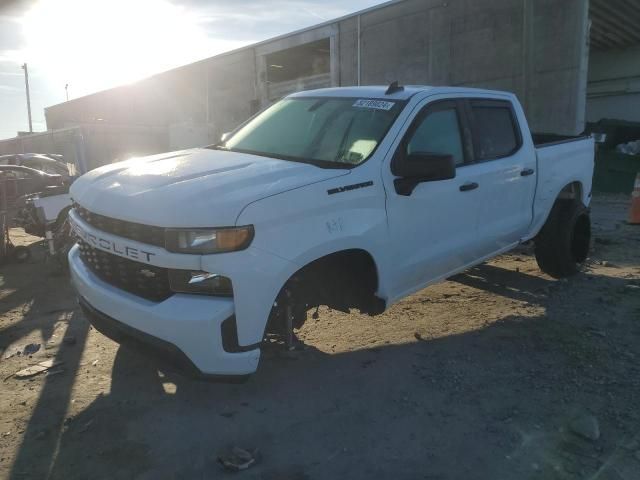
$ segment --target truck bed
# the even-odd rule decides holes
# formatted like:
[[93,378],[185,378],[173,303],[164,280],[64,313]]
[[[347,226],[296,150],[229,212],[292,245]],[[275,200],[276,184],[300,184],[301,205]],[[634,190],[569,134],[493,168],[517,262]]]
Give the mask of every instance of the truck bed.
[[545,133],[532,133],[532,137],[534,144],[536,148],[542,148],[558,144],[563,143],[586,139],[588,136],[584,135],[572,136],[568,136],[555,134]]
[[586,136],[577,136],[573,137],[556,135],[543,135],[531,134],[534,139],[538,170],[537,187],[533,207],[533,220],[530,238],[536,235],[542,227],[561,188],[578,181],[583,186],[579,193],[581,201],[588,207],[591,197],[591,189],[594,160],[594,139]]

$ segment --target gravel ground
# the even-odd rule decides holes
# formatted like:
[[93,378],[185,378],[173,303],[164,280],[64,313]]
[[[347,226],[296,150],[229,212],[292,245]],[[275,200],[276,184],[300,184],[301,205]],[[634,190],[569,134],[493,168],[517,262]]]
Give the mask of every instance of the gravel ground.
[[[524,247],[415,294],[376,318],[321,310],[320,320],[309,320],[299,333],[308,348],[292,354],[265,351],[258,373],[241,386],[188,380],[136,352],[121,348],[89,327],[78,309],[67,277],[42,262],[37,243],[30,264],[0,266],[0,478],[105,479],[225,478],[268,479],[634,479],[640,479],[640,227],[625,225],[628,197],[596,197],[593,208],[595,242],[584,272],[564,282],[540,274],[529,248]],[[216,463],[218,452],[227,447],[259,448],[262,461],[244,473],[226,474]],[[17,371],[46,360],[62,363],[26,380],[14,377]],[[41,348],[30,355],[11,355],[32,342]],[[24,235],[15,242],[28,243],[35,240]]]

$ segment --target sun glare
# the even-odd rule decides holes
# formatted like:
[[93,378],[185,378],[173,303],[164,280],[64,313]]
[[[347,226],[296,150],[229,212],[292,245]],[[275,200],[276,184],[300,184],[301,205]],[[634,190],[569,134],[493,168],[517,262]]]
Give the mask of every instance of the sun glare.
[[213,55],[236,46],[233,42],[213,42],[208,38],[198,18],[183,8],[162,0],[40,0],[22,19],[27,42],[27,46],[24,56],[31,66],[55,81],[64,84],[69,83],[71,92],[76,96],[130,82],[155,73]]

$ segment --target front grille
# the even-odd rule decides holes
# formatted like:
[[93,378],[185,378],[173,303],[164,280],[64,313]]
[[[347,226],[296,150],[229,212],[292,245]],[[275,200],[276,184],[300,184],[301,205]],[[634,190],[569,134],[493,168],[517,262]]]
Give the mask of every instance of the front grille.
[[173,293],[170,289],[167,269],[138,262],[109,253],[95,248],[79,239],[80,257],[88,268],[103,281],[125,291],[152,301],[161,301],[170,297]]
[[75,212],[86,222],[99,230],[125,238],[143,243],[165,248],[165,229],[161,227],[147,225],[116,219],[91,212],[85,208],[76,203],[74,207]]

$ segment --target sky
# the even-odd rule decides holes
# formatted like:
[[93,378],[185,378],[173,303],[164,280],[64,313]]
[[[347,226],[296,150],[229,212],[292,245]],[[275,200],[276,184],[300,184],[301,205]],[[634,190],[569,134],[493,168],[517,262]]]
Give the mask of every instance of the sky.
[[141,79],[156,73],[272,37],[316,24],[381,3],[381,0],[234,0],[0,0],[0,139],[15,137],[17,131],[28,131],[23,62],[28,64],[33,126],[34,131],[46,131],[44,108],[65,101],[67,90],[70,99]]

